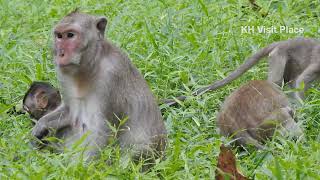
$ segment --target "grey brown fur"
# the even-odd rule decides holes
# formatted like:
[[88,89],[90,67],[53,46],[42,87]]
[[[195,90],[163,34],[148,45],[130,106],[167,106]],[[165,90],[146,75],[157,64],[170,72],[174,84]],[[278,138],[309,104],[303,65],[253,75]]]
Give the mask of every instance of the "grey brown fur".
[[217,124],[220,129],[221,134],[227,136],[233,136],[238,145],[243,145],[252,144],[258,148],[263,148],[262,143],[273,135],[274,131],[278,126],[282,132],[294,136],[298,136],[302,134],[302,131],[297,123],[293,120],[293,113],[289,105],[287,98],[283,92],[276,87],[273,83],[262,80],[249,81],[250,82],[236,90],[227,97],[220,110],[217,117]]
[[54,29],[54,58],[58,77],[62,87],[63,97],[63,103],[54,111],[41,118],[33,129],[32,134],[37,138],[42,139],[48,129],[60,129],[70,125],[72,134],[67,139],[65,145],[67,147],[79,139],[85,134],[89,134],[84,143],[87,148],[85,153],[85,157],[90,159],[98,154],[98,150],[108,145],[108,139],[113,135],[109,125],[115,126],[119,126],[121,120],[128,117],[128,120],[121,126],[117,136],[120,146],[123,150],[127,149],[131,149],[135,152],[134,156],[161,155],[165,149],[166,139],[166,132],[163,120],[160,111],[150,90],[146,82],[137,69],[123,53],[104,39],[104,34],[107,21],[105,17],[98,17],[77,12],[73,12],[61,20]]
[[[305,85],[304,91],[296,92],[294,95],[297,100],[302,101],[304,98],[304,93],[310,86],[311,82],[319,78],[320,70],[320,44],[317,40],[309,38],[297,38],[273,43],[262,49],[249,58],[239,67],[226,78],[213,83],[210,85],[199,89],[192,94],[196,96],[200,95],[208,91],[214,90],[224,86],[236,79],[248,70],[257,63],[264,57],[269,56],[269,65],[268,80],[281,86],[282,82],[287,83],[294,88],[298,88],[303,81]],[[175,100],[165,100],[164,102],[169,105],[176,104]],[[186,96],[181,96],[176,98],[182,101],[186,99]]]

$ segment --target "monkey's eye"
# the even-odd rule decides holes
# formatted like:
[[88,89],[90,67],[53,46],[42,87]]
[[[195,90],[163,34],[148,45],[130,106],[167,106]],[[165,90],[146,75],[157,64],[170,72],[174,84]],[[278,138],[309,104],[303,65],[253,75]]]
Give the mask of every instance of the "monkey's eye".
[[56,37],[59,39],[63,38],[62,37],[62,34],[60,33],[56,33]]
[[74,37],[75,34],[72,32],[68,32],[67,35],[68,38],[70,38]]

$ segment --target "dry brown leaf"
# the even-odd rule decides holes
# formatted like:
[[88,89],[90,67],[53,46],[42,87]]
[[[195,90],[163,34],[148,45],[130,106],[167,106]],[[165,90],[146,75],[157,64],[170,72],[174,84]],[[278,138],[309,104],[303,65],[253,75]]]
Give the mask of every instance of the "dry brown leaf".
[[242,175],[236,168],[236,160],[235,156],[231,150],[222,144],[220,147],[220,153],[218,158],[218,162],[215,179],[218,180],[223,180],[226,178],[224,177],[229,177],[230,180],[247,180],[248,178]]

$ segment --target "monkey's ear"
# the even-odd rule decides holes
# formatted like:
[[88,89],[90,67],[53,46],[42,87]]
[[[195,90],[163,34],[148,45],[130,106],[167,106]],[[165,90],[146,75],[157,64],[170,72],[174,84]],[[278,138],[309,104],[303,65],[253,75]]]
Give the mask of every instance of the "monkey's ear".
[[96,28],[97,26],[97,28],[100,32],[103,38],[104,36],[104,34],[107,23],[107,21],[106,17],[99,17],[97,20]]
[[47,107],[48,103],[48,97],[45,92],[41,91],[42,92],[37,92],[35,95],[36,101],[37,105],[36,103],[37,108],[41,108],[43,109]]

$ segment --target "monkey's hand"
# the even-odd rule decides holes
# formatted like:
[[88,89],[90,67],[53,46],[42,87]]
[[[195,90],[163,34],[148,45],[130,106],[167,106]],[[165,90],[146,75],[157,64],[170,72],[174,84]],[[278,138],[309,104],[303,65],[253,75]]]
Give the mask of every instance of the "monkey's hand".
[[38,149],[40,149],[44,147],[47,143],[48,142],[43,141],[43,138],[48,135],[49,132],[47,127],[46,127],[44,123],[40,122],[40,124],[38,121],[32,130],[32,133],[31,133],[33,137],[36,137],[32,139],[30,143],[32,147],[34,147]]
[[48,127],[43,122],[40,121],[38,122],[37,123],[32,130],[32,135],[40,140],[44,138],[43,137],[47,136],[49,133]]
[[32,130],[32,135],[41,140],[41,139],[49,134],[49,131],[50,129],[57,130],[67,126],[70,125],[70,122],[68,118],[66,118],[68,113],[68,108],[65,107],[67,106],[61,105],[55,110],[39,119],[39,120],[36,124]]

